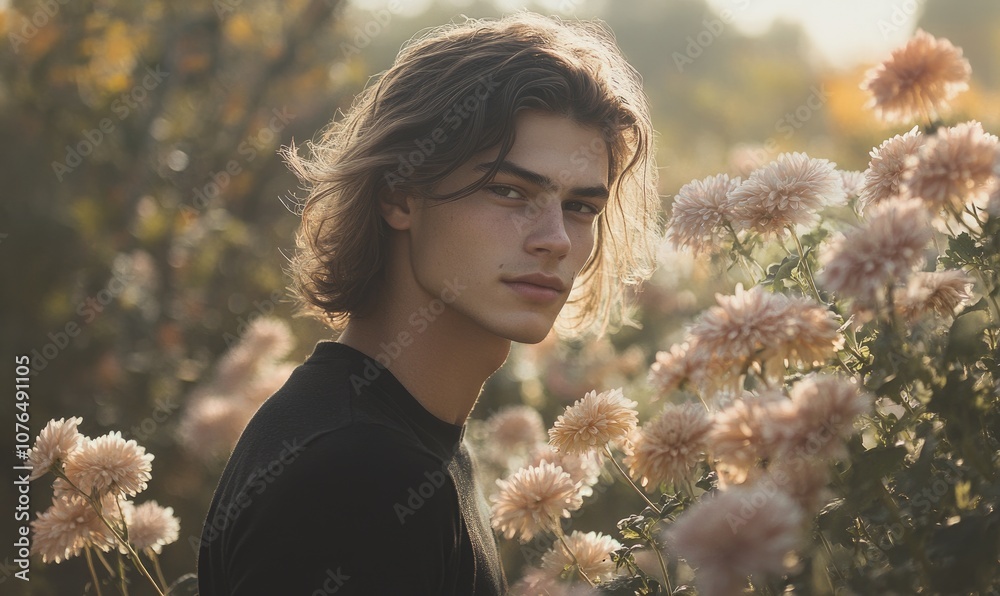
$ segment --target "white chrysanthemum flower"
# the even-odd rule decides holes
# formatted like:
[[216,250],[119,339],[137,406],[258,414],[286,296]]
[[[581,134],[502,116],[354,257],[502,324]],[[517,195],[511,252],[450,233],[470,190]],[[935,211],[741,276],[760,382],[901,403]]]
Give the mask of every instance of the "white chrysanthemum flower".
[[33,468],[29,480],[34,480],[44,475],[53,467],[65,461],[69,455],[77,450],[86,438],[78,432],[77,427],[83,421],[79,416],[66,419],[50,420],[37,437],[33,446],[29,451],[27,462]]
[[163,546],[173,543],[178,539],[180,526],[179,520],[173,513],[173,507],[162,507],[154,500],[135,505],[129,502],[130,506],[126,514],[126,520],[128,524],[129,541],[136,551],[151,550],[157,554],[161,552]]
[[[615,564],[610,554],[622,547],[621,543],[611,537],[601,533],[573,531],[570,535],[566,536],[566,543],[578,562],[581,569],[591,580],[602,582],[610,581],[616,575]],[[541,568],[556,576],[562,573],[565,568],[572,567],[574,574],[578,573],[576,564],[570,556],[561,542],[556,542],[550,550],[543,555]]]
[[560,467],[547,461],[538,466],[522,468],[506,479],[497,479],[498,492],[492,496],[492,526],[503,533],[507,539],[517,536],[521,542],[528,542],[537,534],[549,530],[553,530],[561,517],[567,517],[582,505],[577,483]]
[[606,445],[623,443],[637,424],[636,402],[626,399],[621,389],[617,388],[597,394],[596,390],[588,392],[585,397],[568,407],[549,430],[550,444],[560,452],[579,453],[601,449]]
[[86,493],[126,495],[134,496],[146,488],[148,482],[151,478],[151,462],[154,456],[146,453],[144,448],[138,445],[135,440],[124,440],[119,431],[115,431],[92,440],[85,441],[82,447],[71,455],[65,466],[65,474],[76,486]]
[[[100,519],[97,513],[89,503],[78,494],[65,493],[53,499],[53,503],[45,512],[39,513],[31,523],[33,538],[30,553],[41,556],[43,562],[53,562],[58,563],[78,555],[85,547],[94,547],[106,552],[110,550],[117,542],[113,534]],[[120,523],[114,499],[111,495],[103,497],[102,503],[106,518],[113,523]]]

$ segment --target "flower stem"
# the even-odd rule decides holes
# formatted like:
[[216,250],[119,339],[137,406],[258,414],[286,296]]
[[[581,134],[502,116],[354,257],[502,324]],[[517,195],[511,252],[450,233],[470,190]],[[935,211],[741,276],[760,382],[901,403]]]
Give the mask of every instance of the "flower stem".
[[159,580],[166,590],[168,585],[158,560],[158,556],[156,554],[152,549],[148,549],[147,551],[150,557],[153,562],[156,573]]
[[790,229],[792,237],[794,241],[799,254],[799,262],[803,268],[810,286],[818,302],[825,304],[818,291],[813,274],[806,258],[800,241],[794,229]]
[[643,491],[638,488],[628,475],[618,463],[607,444],[605,444],[604,449],[608,456],[625,479],[629,484],[657,514],[659,516],[661,512],[648,498]]
[[651,545],[658,558],[666,589],[668,594],[672,594],[673,590],[662,554],[653,541],[651,541]]
[[99,579],[98,578],[94,567],[92,553],[92,547],[88,546],[85,550],[85,553],[88,566],[90,572],[94,582],[95,589],[97,596],[102,596]]
[[[56,474],[63,478],[67,483],[87,500],[97,513],[98,517],[127,551],[129,556],[137,570],[151,583],[159,596],[164,596],[164,593],[148,571],[142,563],[133,547],[112,524],[108,521],[104,515],[102,506],[96,499],[83,491],[78,487],[67,477],[61,473]],[[122,581],[124,587],[124,573],[122,572]]]
[[[124,562],[122,553],[118,550],[118,567],[120,583],[121,585],[120,590],[124,596],[128,596],[128,590]],[[103,519],[102,515],[98,516]]]
[[590,586],[595,586],[595,582],[589,578],[580,564],[577,558],[566,542],[560,525],[556,524],[556,534],[568,554],[582,577],[587,581]]

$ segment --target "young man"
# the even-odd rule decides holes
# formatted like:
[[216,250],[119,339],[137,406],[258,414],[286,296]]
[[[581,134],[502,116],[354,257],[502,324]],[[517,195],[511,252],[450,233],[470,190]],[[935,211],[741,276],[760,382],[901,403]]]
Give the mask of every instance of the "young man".
[[434,31],[404,48],[391,68],[361,94],[342,121],[334,123],[306,159],[290,148],[285,155],[308,188],[292,271],[300,304],[341,333],[336,341],[319,342],[311,356],[260,409],[245,429],[219,484],[204,527],[198,560],[200,594],[424,594],[489,595],[506,593],[507,583],[464,435],[465,423],[488,377],[504,363],[512,342],[538,343],[558,320],[564,333],[599,333],[623,320],[625,285],[649,277],[660,226],[648,110],[637,76],[601,27],[520,14],[495,21],[472,21]]

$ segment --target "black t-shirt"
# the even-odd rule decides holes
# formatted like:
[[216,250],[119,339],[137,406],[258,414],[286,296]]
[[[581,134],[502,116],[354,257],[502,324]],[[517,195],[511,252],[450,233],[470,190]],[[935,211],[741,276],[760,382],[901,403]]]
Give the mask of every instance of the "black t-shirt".
[[489,518],[488,507],[474,478],[473,461],[463,438],[465,428],[442,421],[426,410],[386,368],[351,347],[331,341],[318,342],[312,355],[292,373],[285,385],[262,405],[242,433],[219,482],[206,519],[198,554],[199,591],[202,596],[264,594],[287,595],[342,594],[389,595],[423,594],[490,595],[506,593],[507,585]]

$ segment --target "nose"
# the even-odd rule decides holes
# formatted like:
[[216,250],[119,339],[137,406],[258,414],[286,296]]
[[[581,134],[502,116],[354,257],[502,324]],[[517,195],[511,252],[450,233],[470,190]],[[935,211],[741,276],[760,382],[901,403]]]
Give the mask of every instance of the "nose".
[[550,255],[562,259],[569,253],[571,246],[571,241],[566,229],[565,215],[563,211],[561,202],[555,196],[550,196],[538,201],[538,207],[533,215],[525,241],[525,250],[531,254],[544,255]]

